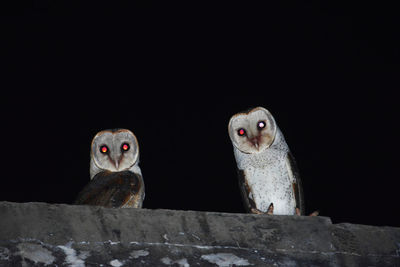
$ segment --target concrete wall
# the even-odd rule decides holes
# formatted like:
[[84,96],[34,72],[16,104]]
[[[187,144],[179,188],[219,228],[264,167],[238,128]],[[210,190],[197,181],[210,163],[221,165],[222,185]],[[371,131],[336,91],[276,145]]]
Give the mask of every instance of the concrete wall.
[[345,224],[332,224],[330,219],[326,217],[274,216],[187,211],[134,209],[111,209],[89,206],[55,205],[40,203],[22,203],[0,202],[0,266],[186,266],[400,266],[400,228]]

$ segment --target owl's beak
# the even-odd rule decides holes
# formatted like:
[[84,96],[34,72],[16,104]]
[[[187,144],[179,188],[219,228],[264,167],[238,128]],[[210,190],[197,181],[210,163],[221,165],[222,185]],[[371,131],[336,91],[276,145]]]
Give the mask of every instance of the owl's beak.
[[119,164],[119,160],[115,160],[114,163],[115,166],[118,171]]
[[258,150],[259,148],[259,140],[258,136],[251,138],[250,141],[254,147]]
[[259,147],[258,141],[256,141],[252,144],[258,149]]
[[119,165],[120,167],[121,162],[123,159],[123,155],[121,155],[116,159],[114,161],[114,165],[117,170],[119,170]]

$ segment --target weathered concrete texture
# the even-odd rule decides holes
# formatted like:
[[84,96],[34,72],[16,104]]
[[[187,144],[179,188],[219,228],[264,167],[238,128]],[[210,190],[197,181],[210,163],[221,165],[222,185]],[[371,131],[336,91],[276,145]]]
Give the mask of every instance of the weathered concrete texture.
[[56,205],[41,203],[20,203],[0,202],[0,266],[166,266],[170,265],[175,266],[400,266],[400,228],[390,227],[378,227],[349,224],[332,224],[328,217],[273,216],[186,211],[134,209],[113,209],[90,206]]

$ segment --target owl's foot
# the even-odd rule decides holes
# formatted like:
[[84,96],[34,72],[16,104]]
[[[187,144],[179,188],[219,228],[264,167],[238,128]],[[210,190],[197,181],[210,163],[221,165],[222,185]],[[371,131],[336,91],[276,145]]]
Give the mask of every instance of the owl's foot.
[[[319,215],[319,211],[315,211],[313,212],[308,216],[318,216]],[[297,206],[295,209],[296,215],[301,216],[300,210]]]
[[273,203],[271,203],[266,213],[266,214],[271,215],[273,215],[274,207]]
[[295,209],[295,212],[297,216],[301,216],[301,213],[299,208],[297,206]]
[[318,216],[319,215],[319,211],[318,210],[313,212],[308,216]]
[[267,211],[265,212],[260,210],[256,208],[252,208],[250,209],[251,213],[256,214],[262,214],[273,215],[274,213],[274,205],[272,202],[269,206]]
[[265,212],[262,211],[256,208],[251,208],[251,213],[256,214],[262,214],[273,215],[273,210],[274,208],[273,203],[271,203],[267,211]]
[[260,210],[256,208],[251,208],[250,212],[251,210],[251,213],[256,214],[263,214],[265,213]]

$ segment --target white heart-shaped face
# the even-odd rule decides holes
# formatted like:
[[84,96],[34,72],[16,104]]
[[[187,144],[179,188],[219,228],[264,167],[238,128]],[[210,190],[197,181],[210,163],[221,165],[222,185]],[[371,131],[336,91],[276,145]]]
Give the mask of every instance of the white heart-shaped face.
[[228,128],[229,135],[232,142],[235,147],[244,153],[259,153],[270,147],[274,140],[276,132],[276,124],[274,119],[268,110],[262,107],[257,107],[246,113],[238,113],[232,116],[229,123]]
[[96,135],[92,140],[91,151],[92,160],[97,167],[102,170],[106,170],[114,172],[126,170],[133,166],[137,162],[139,155],[139,149],[137,140],[135,136],[131,131],[124,129],[120,129],[116,130],[105,130],[98,133]]

